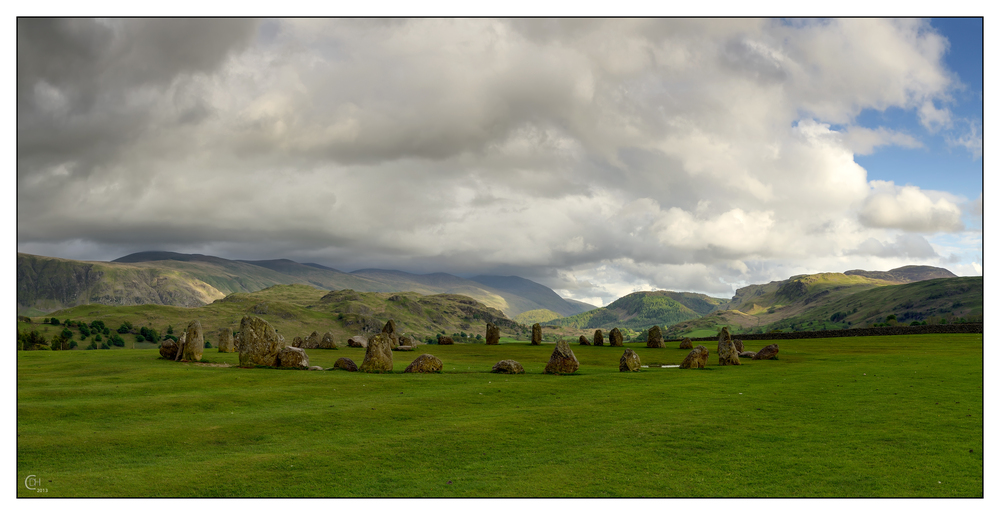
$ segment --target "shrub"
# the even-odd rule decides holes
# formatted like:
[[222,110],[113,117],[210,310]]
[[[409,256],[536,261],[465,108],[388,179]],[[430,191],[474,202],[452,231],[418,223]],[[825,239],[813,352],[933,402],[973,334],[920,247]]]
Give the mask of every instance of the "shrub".
[[136,342],[142,342],[146,340],[142,334],[136,334],[135,337]]
[[160,336],[154,329],[143,326],[140,330],[139,334],[143,336],[145,340],[152,342],[156,342],[160,340]]
[[77,326],[80,333],[83,338],[86,338],[90,336],[91,332],[89,328],[86,324],[80,324]]
[[130,322],[126,321],[125,320],[117,330],[118,333],[121,334],[130,333],[128,332],[132,331],[133,327]]
[[94,337],[94,341],[98,342],[102,341],[102,336],[99,334]]
[[[109,340],[110,344],[116,346],[120,347],[124,347],[124,341],[119,335],[115,334],[110,337]],[[102,343],[102,348],[111,348],[109,347],[105,347],[109,344],[107,342]]]
[[38,333],[38,331],[33,330],[26,335],[23,339],[23,350],[41,350],[43,347],[47,349],[48,347],[48,343],[46,339]]
[[106,327],[103,321],[97,320],[95,320],[90,323],[90,328],[94,330],[94,331],[98,331],[103,332],[106,328]]
[[56,318],[51,318],[49,322],[50,325],[61,325],[61,322]]
[[107,342],[103,342],[100,346],[101,349],[106,349],[104,350],[110,349],[110,347]]
[[172,335],[173,333],[173,329],[172,325],[168,325],[166,332],[167,335]]
[[91,342],[91,344],[87,346],[85,350],[94,350],[98,349],[98,345],[94,342]]
[[210,341],[206,339],[204,342],[204,348],[208,349],[212,348]]
[[69,343],[69,349],[74,349],[78,347],[78,343],[75,340],[71,340]]
[[71,330],[67,328],[66,328],[61,331],[60,336],[61,336],[66,339],[72,338],[73,334]]

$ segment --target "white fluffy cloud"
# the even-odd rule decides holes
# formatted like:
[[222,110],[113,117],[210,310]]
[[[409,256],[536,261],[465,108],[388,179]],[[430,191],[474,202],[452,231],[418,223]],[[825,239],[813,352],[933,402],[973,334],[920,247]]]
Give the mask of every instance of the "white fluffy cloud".
[[[946,99],[953,80],[941,61],[947,42],[920,20],[840,19],[819,21],[734,19],[496,20],[489,19],[341,20],[305,19],[231,23],[207,37],[204,27],[185,25],[144,31],[123,19],[117,28],[86,20],[37,26],[19,19],[19,47],[40,65],[18,68],[18,247],[26,252],[65,248],[66,257],[102,259],[149,248],[203,252],[248,259],[282,257],[319,262],[347,270],[370,266],[459,273],[515,273],[547,284],[572,297],[607,302],[632,289],[664,288],[725,294],[743,282],[787,277],[786,273],[866,267],[862,254],[903,265],[906,256],[936,259],[903,232],[961,231],[959,200],[912,187],[872,184],[853,157],[886,145],[920,146],[912,135],[854,123],[862,109],[911,108],[932,128],[947,123],[947,113],[933,106]],[[90,46],[87,53],[46,52],[39,37]],[[149,63],[141,67],[119,54],[133,42]],[[205,45],[204,55],[193,55],[185,39]]]

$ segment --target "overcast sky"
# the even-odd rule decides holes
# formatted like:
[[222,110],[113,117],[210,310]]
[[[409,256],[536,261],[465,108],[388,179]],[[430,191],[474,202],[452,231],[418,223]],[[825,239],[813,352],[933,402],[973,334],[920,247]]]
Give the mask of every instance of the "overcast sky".
[[806,273],[855,269],[884,270],[908,264],[940,265],[961,276],[982,274],[982,20],[518,19],[91,20],[19,19],[17,23],[17,251],[82,260],[110,260],[141,249],[196,252],[234,259],[286,258],[351,270],[373,267],[428,273],[519,275],[547,285],[566,297],[603,305],[635,290],[670,289],[730,297],[735,288]]

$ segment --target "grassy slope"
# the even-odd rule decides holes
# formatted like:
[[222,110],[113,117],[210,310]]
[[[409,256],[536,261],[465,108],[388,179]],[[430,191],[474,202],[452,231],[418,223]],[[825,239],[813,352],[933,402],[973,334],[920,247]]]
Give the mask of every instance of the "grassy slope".
[[562,315],[553,311],[545,309],[539,309],[524,312],[517,315],[514,319],[516,322],[530,326],[535,323],[543,323],[560,318]]
[[[747,361],[742,367],[714,367],[714,348],[706,370],[646,369],[632,375],[617,372],[621,348],[572,346],[582,366],[577,375],[558,377],[539,374],[553,347],[518,344],[426,346],[445,363],[445,373],[419,376],[222,368],[175,363],[156,359],[156,351],[18,352],[17,477],[36,474],[49,489],[44,495],[18,486],[18,496],[408,496],[447,497],[483,496],[832,497],[978,497],[983,495],[983,342],[981,334],[916,336],[782,341],[779,361]],[[311,362],[329,368],[340,355],[361,361],[362,349],[309,350]],[[686,350],[636,348],[644,363],[678,363]],[[504,357],[521,361],[528,373],[519,377],[488,374],[491,365]],[[394,372],[400,372],[417,354],[396,352]],[[207,352],[210,361],[236,363],[236,355]]]
[[652,292],[635,292],[619,299],[607,306],[568,317],[549,321],[547,324],[575,328],[610,328],[615,326],[640,331],[655,325],[666,327],[685,320],[695,319],[712,311],[726,301],[699,294],[667,291],[654,291]]

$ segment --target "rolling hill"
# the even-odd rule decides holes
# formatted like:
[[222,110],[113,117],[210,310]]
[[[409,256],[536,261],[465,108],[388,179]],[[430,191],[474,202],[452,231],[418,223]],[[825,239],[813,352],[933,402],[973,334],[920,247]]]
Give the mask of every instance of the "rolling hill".
[[658,325],[664,328],[682,321],[698,318],[716,310],[725,300],[694,293],[666,291],[654,291],[650,292],[635,292],[619,299],[606,306],[568,317],[547,321],[545,325],[579,328],[607,328],[618,327],[641,331],[653,325]]

